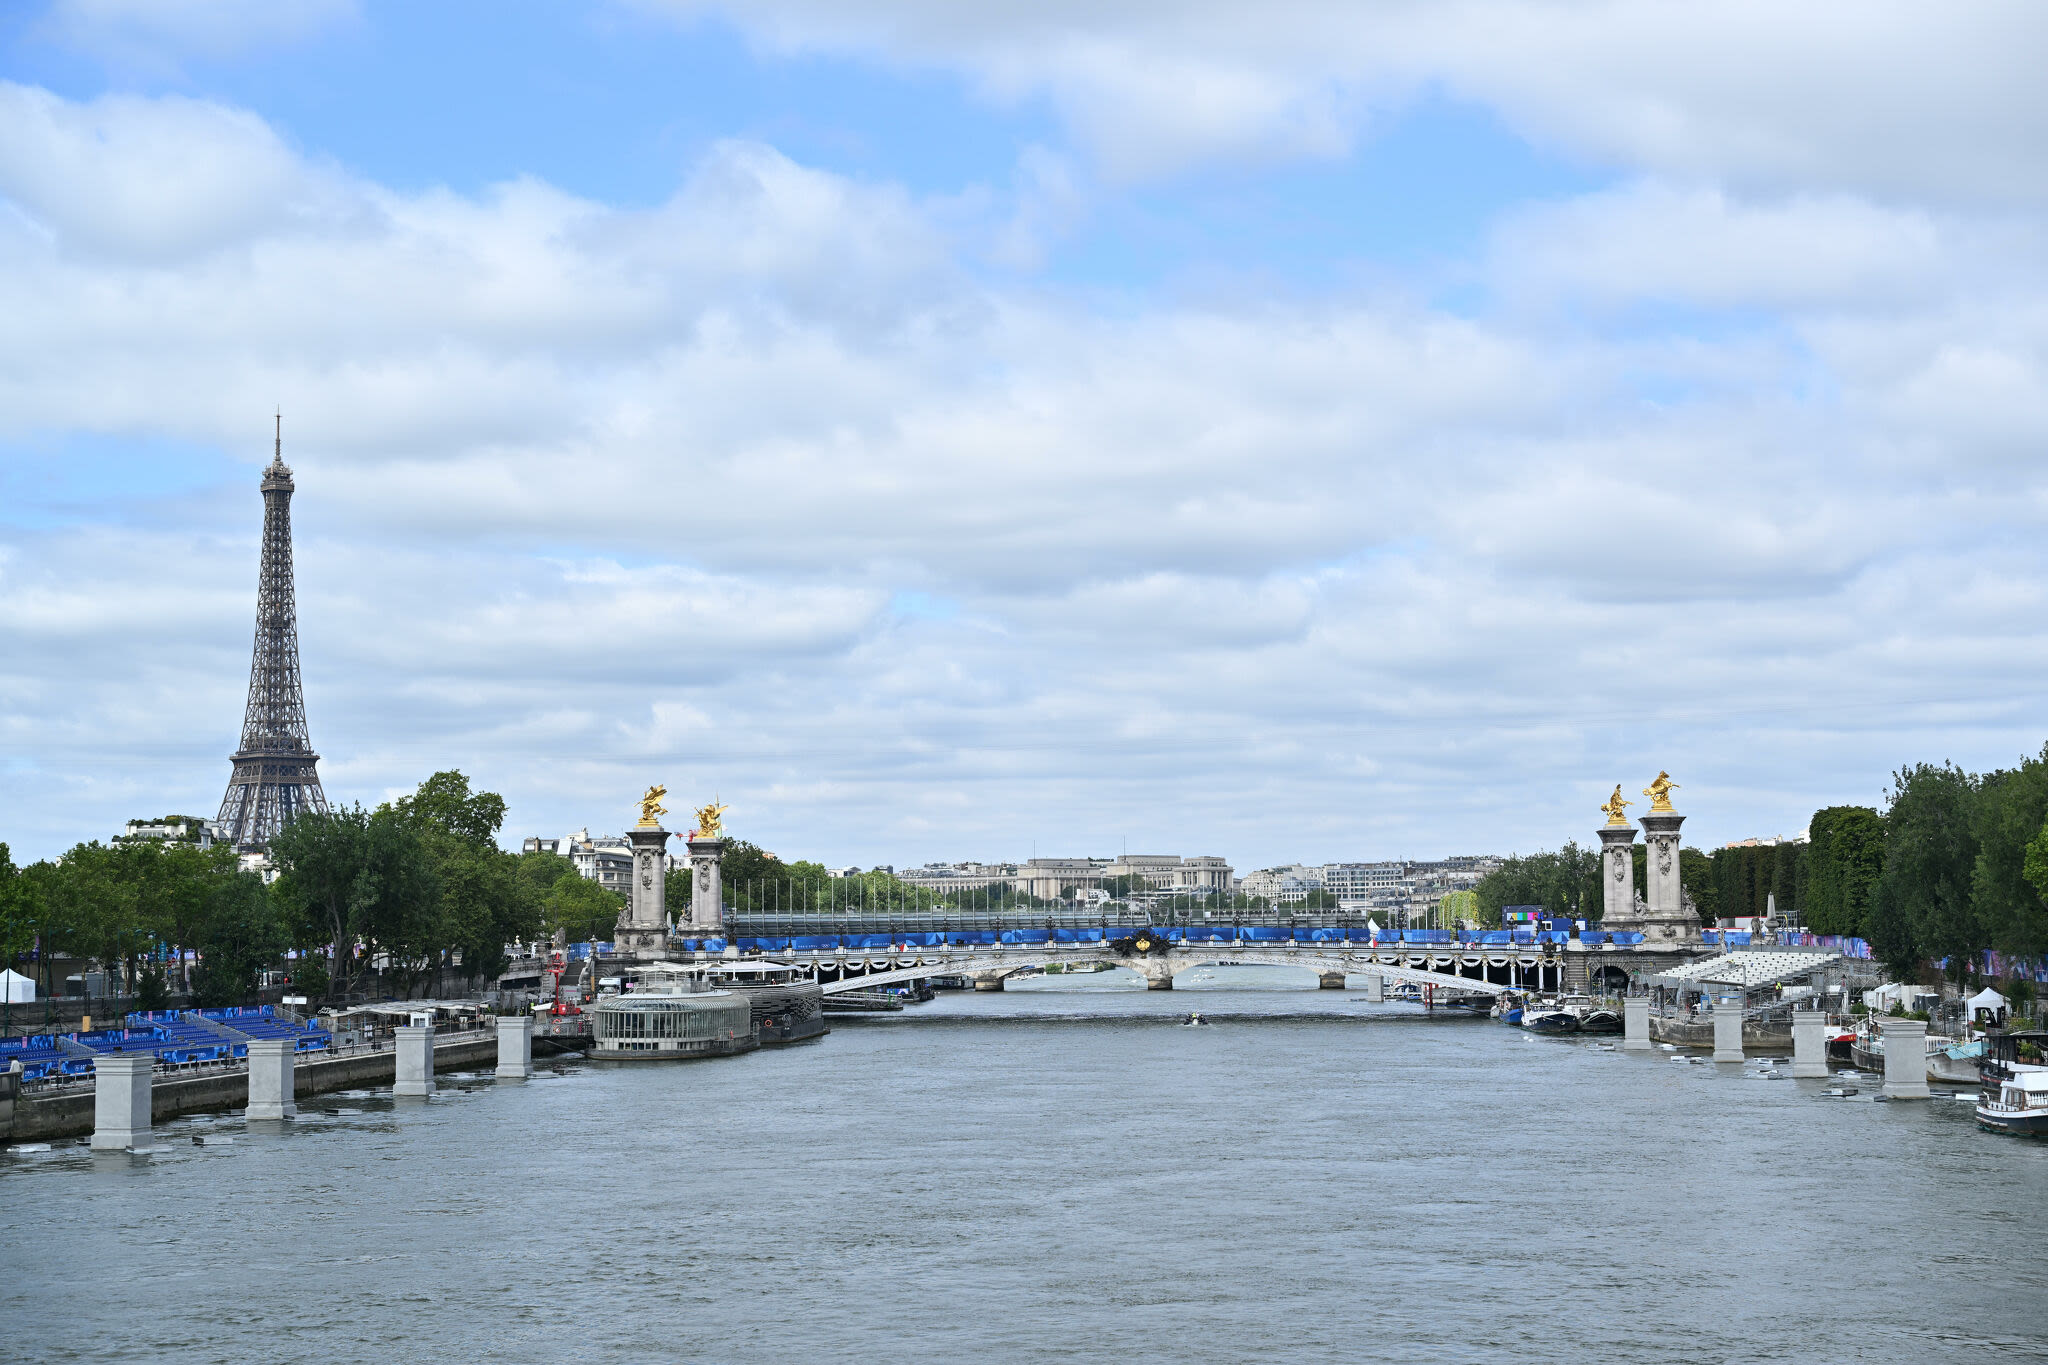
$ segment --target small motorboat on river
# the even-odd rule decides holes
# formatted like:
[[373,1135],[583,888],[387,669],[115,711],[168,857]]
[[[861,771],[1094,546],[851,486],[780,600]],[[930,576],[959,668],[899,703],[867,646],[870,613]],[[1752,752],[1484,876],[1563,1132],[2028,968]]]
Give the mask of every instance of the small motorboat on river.
[[1524,1010],[1521,1026],[1536,1032],[1554,1034],[1576,1033],[1580,1031],[1580,1021],[1577,1014],[1557,1003],[1532,1001]]

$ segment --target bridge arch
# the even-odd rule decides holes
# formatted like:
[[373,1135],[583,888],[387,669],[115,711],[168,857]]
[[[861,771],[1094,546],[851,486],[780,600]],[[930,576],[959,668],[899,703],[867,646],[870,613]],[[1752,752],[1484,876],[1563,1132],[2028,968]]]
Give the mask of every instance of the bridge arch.
[[[1438,986],[1454,986],[1479,994],[1497,994],[1511,988],[1504,984],[1445,971],[1375,960],[1372,955],[1334,952],[1312,946],[1300,948],[1248,948],[1238,945],[1222,952],[1208,947],[1176,947],[1171,953],[1125,958],[1103,948],[1080,945],[1045,945],[971,950],[949,956],[942,953],[925,956],[920,962],[822,983],[827,995],[947,975],[973,976],[1062,963],[1104,962],[1145,972],[1146,967],[1170,966],[1174,973],[1202,964],[1228,962],[1301,968],[1321,973],[1377,975],[1392,981]],[[1463,966],[1453,958],[1448,966]]]

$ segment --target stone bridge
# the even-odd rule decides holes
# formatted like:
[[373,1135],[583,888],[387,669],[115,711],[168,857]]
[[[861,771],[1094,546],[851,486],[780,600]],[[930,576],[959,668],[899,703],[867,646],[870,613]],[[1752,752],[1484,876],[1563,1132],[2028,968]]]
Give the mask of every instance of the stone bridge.
[[[1155,944],[1153,951],[1122,955],[1106,944],[1044,944],[921,949],[910,963],[906,952],[880,962],[821,959],[812,963],[827,995],[941,976],[1002,977],[1023,969],[1101,963],[1130,968],[1144,977],[1150,990],[1171,990],[1175,974],[1201,964],[1225,963],[1303,968],[1322,975],[1357,974],[1438,987],[1455,986],[1471,993],[1493,994],[1546,980],[1554,990],[1561,977],[1561,965],[1536,958],[1527,976],[1516,959],[1506,971],[1507,980],[1489,980],[1485,955],[1455,953],[1415,954],[1398,951],[1351,950],[1335,945],[1255,945]],[[779,960],[803,960],[797,955],[777,955]],[[1420,958],[1425,965],[1410,965],[1410,958]]]

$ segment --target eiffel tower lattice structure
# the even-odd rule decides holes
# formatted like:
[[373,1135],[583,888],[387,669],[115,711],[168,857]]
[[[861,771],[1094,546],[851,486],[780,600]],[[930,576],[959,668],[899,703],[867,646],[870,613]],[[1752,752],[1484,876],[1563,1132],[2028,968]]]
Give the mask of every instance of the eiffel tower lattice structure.
[[296,620],[289,503],[294,490],[291,472],[282,460],[280,416],[274,461],[264,472],[261,487],[265,510],[256,630],[244,728],[218,818],[219,838],[242,851],[261,851],[284,825],[303,812],[327,813],[328,807],[316,770],[318,757],[310,745],[302,691]]

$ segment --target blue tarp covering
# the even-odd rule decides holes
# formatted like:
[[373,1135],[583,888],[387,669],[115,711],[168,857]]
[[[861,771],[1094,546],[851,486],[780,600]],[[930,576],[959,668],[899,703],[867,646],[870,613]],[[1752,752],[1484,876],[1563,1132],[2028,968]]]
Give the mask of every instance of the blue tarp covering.
[[1050,931],[1042,929],[1031,929],[1004,930],[1000,932],[1000,942],[1007,944],[1044,944],[1049,941]]
[[722,953],[728,944],[724,938],[706,938],[701,941],[700,951],[711,953]]
[[1447,944],[1456,942],[1452,931],[1436,930],[1409,930],[1402,933],[1401,938],[1404,943],[1423,944]]
[[1309,928],[1311,929],[1297,929],[1296,940],[1300,942],[1324,943],[1345,941],[1345,931],[1341,928]]
[[1477,937],[1480,943],[1488,945],[1509,945],[1512,941],[1511,931],[1502,930],[1484,931]]
[[1285,928],[1261,927],[1247,927],[1242,930],[1246,942],[1286,942],[1291,940],[1292,930]]
[[847,935],[845,941],[848,948],[862,949],[886,948],[891,945],[891,936],[885,933],[870,933],[866,934]]
[[791,948],[800,951],[829,951],[838,948],[840,938],[836,935],[808,935],[791,937]]
[[945,945],[946,937],[943,933],[933,932],[905,934],[905,943],[910,946],[936,947]]
[[[1345,931],[1345,935],[1348,941],[1356,943],[1371,943],[1376,941],[1373,930],[1366,926],[1356,926]],[[1379,938],[1384,939],[1388,937],[1383,930]]]
[[1604,931],[1583,930],[1580,936],[1582,942],[1587,945],[1594,946],[1605,943],[1608,936]]

